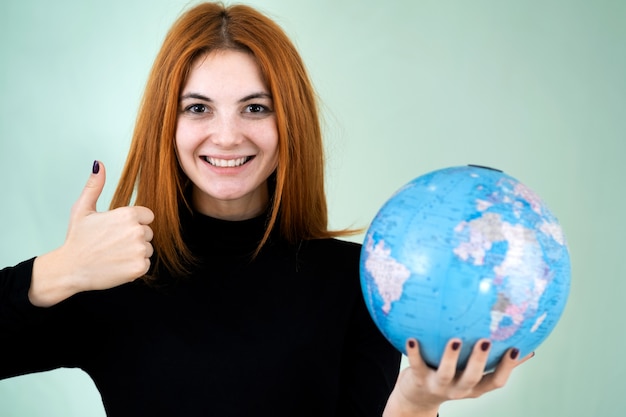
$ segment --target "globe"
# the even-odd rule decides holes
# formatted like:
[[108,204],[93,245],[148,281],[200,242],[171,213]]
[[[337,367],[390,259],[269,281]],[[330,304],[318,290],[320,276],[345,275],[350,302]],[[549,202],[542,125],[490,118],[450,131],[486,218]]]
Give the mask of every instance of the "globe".
[[521,356],[533,352],[549,335],[561,317],[569,294],[571,271],[569,253],[562,228],[557,220],[537,194],[516,179],[496,169],[470,165],[437,170],[415,178],[396,192],[379,210],[366,232],[361,250],[360,267],[361,286],[367,308],[376,325],[389,342],[405,355],[407,338],[416,338],[419,342],[421,356],[429,366],[438,367],[446,344],[452,338],[461,338],[462,344],[457,369],[464,369],[473,346],[480,338],[488,338],[492,345],[486,369],[493,370],[505,352],[512,347],[519,349]]

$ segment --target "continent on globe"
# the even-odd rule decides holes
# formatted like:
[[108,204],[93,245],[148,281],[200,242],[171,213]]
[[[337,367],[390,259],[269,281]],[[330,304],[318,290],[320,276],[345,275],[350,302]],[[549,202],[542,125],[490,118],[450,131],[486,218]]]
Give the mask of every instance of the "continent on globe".
[[378,292],[384,300],[382,311],[386,313],[390,311],[392,302],[396,301],[401,298],[404,282],[410,277],[410,271],[403,265],[390,257],[390,249],[386,249],[384,245],[384,241],[380,241],[374,247],[372,239],[369,239],[365,248],[368,255],[365,263],[365,267],[374,279]]
[[463,342],[458,368],[465,367],[474,342],[482,338],[490,338],[492,346],[487,368],[492,370],[508,348],[515,347],[524,355],[536,349],[552,331],[563,312],[569,292],[570,280],[570,261],[564,233],[558,221],[538,195],[522,183],[500,171],[478,166],[462,166],[438,170],[418,177],[401,188],[380,209],[367,231],[361,253],[361,284],[367,308],[376,324],[386,338],[404,354],[406,339],[413,337],[419,340],[423,359],[433,367],[438,365],[448,339],[459,337]]
[[[490,336],[494,340],[505,340],[513,335],[526,319],[534,317],[550,276],[548,267],[543,260],[542,251],[535,235],[535,231],[522,226],[503,222],[500,215],[496,213],[488,213],[476,219],[461,222],[454,230],[460,235],[469,228],[469,241],[462,242],[452,251],[465,262],[472,258],[474,265],[483,265],[486,252],[490,250],[494,243],[503,241],[507,243],[507,250],[501,263],[493,266],[493,281],[499,288],[497,300],[491,310]],[[526,293],[525,289],[531,289],[530,293]]]

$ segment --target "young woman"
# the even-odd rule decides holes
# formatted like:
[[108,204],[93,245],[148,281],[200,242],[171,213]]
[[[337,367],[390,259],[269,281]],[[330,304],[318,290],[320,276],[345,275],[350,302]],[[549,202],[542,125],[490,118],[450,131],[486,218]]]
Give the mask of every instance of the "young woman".
[[173,25],[154,64],[139,113],[130,152],[109,212],[96,213],[95,206],[105,181],[104,165],[96,161],[85,189],[74,206],[65,243],[60,248],[0,272],[0,327],[6,359],[0,363],[0,378],[63,367],[80,367],[96,382],[108,416],[167,415],[214,416],[435,416],[445,400],[477,396],[504,385],[512,369],[520,363],[515,348],[507,353],[494,373],[483,374],[490,347],[488,339],[478,342],[465,372],[455,373],[461,340],[451,339],[437,371],[422,363],[417,340],[406,341],[410,367],[398,374],[400,355],[380,334],[369,317],[361,296],[358,273],[360,245],[336,239],[351,232],[328,230],[324,189],[322,140],[313,90],[297,51],[278,25],[250,7],[205,3],[192,8]]

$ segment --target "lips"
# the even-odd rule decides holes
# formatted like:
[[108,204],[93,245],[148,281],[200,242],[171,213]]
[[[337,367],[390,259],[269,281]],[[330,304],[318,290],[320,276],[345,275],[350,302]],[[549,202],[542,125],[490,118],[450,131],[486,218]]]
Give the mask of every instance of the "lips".
[[249,156],[229,159],[223,159],[214,157],[206,156],[202,156],[202,159],[211,165],[216,167],[225,168],[231,168],[238,167],[243,165],[252,159],[253,159],[253,156]]

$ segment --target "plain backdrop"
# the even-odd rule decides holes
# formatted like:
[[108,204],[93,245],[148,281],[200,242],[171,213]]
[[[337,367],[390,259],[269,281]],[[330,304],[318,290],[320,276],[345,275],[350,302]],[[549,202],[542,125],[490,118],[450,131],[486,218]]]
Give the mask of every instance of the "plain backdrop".
[[[619,0],[495,0],[455,1],[257,0],[248,2],[269,14],[286,30],[300,50],[321,100],[327,153],[327,185],[332,227],[367,226],[381,205],[404,183],[431,170],[470,163],[498,167],[538,192],[559,219],[569,242],[573,269],[571,294],[562,320],[531,361],[517,369],[506,388],[480,398],[443,405],[442,415],[470,417],[587,416],[621,417],[626,414],[624,390],[626,341],[623,309],[626,284],[623,237],[626,233],[626,143],[626,2]],[[137,108],[150,67],[168,27],[192,2],[177,0],[4,0],[0,4],[0,266],[12,265],[63,244],[70,209],[86,181],[94,158],[107,165],[108,182],[98,207],[105,211],[126,156]],[[0,416],[34,416],[95,417],[104,415],[100,397],[90,379],[79,370],[58,370],[0,381]]]

